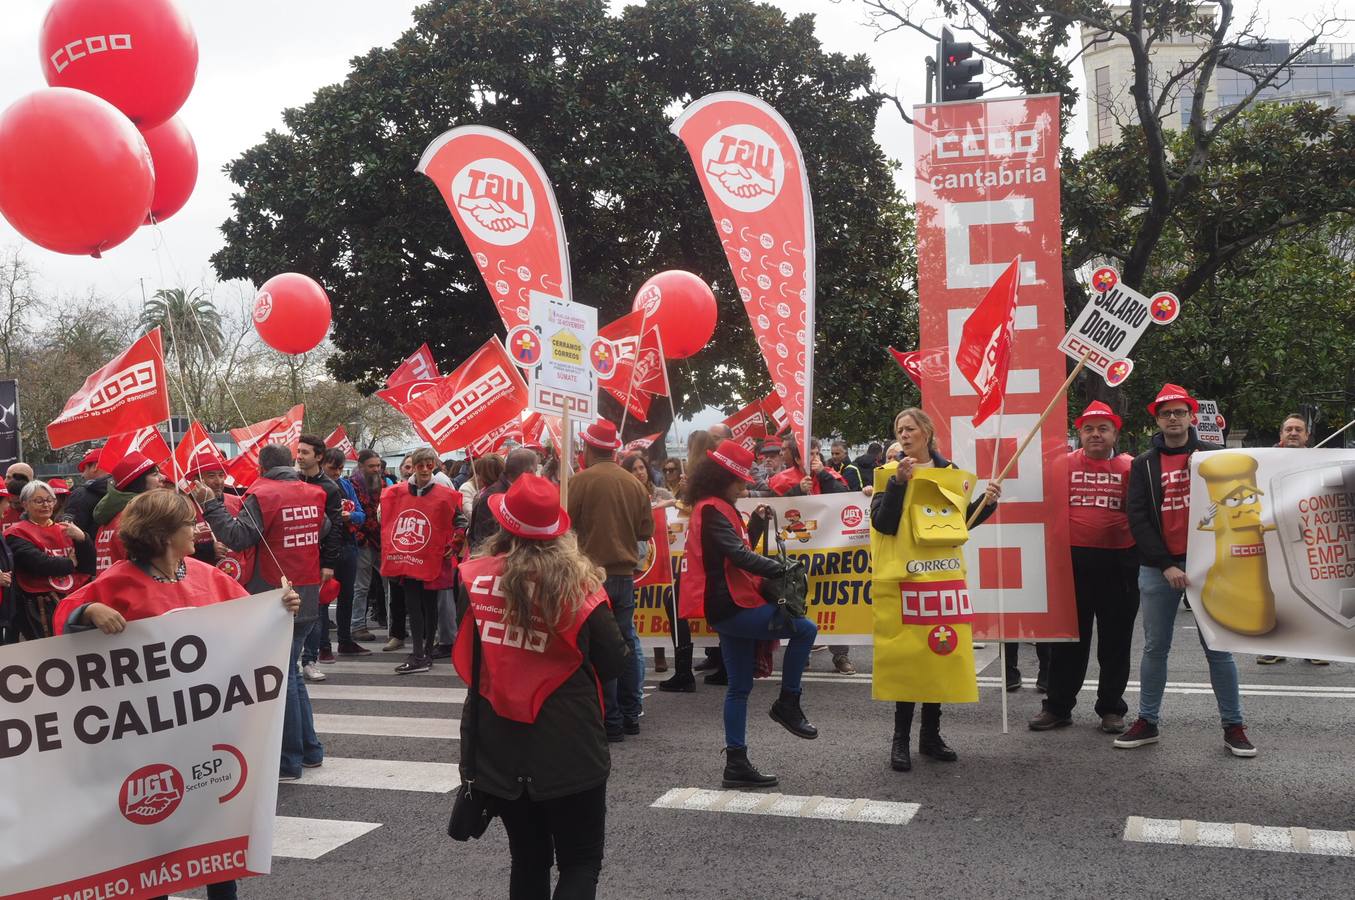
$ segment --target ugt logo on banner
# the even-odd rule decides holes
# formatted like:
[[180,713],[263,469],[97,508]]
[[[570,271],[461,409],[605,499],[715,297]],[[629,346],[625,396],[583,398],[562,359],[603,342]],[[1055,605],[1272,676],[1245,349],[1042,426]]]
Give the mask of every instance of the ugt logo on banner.
[[710,182],[722,201],[733,208],[745,212],[757,212],[771,204],[779,194],[785,178],[785,163],[774,141],[765,131],[751,124],[737,124],[721,129],[704,144],[702,151],[703,170],[711,177]]
[[456,200],[456,210],[463,223],[482,239],[498,246],[509,246],[520,242],[530,231],[535,220],[535,201],[524,176],[515,166],[503,159],[483,158],[466,165],[453,179],[452,192]]

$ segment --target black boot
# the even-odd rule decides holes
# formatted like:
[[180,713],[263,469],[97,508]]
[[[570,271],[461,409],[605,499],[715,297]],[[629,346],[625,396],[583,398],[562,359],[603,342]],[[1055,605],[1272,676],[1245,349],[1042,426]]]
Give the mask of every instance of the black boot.
[[728,675],[726,670],[721,663],[720,667],[706,675],[703,680],[705,684],[716,686],[728,686]]
[[782,689],[779,697],[770,708],[769,715],[795,736],[806,739],[815,739],[818,735],[818,729],[806,719],[800,706],[800,694]]
[[692,669],[693,647],[678,647],[674,652],[673,675],[659,684],[658,689],[665,692],[695,692],[695,679]]
[[727,747],[725,751],[727,759],[723,774],[722,786],[727,788],[750,787],[760,788],[777,786],[778,780],[775,775],[763,775],[749,762],[746,748]]
[[923,703],[919,745],[919,751],[923,754],[939,761],[953,762],[958,759],[957,753],[945,743],[939,732],[939,723],[941,716],[940,704]]
[[894,771],[906,772],[911,770],[912,764],[910,749],[910,737],[908,733],[901,733],[896,731],[893,736],[891,747],[890,761],[891,767]]

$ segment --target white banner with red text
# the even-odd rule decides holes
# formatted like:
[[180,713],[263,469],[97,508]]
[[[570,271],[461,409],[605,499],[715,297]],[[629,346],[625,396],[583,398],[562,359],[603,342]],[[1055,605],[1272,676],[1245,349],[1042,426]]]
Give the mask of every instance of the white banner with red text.
[[94,631],[0,647],[0,822],[6,823],[0,854],[0,899],[149,897],[270,871],[291,622],[276,590],[268,593],[131,622],[118,636]]

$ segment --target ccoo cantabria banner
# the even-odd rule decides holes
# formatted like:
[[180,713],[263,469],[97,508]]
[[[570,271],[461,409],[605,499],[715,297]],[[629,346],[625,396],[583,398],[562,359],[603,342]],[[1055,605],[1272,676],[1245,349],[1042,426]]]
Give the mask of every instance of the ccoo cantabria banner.
[[151,897],[270,870],[291,623],[276,590],[268,593],[131,622],[118,636],[95,631],[0,647],[0,824],[0,899],[11,900]]

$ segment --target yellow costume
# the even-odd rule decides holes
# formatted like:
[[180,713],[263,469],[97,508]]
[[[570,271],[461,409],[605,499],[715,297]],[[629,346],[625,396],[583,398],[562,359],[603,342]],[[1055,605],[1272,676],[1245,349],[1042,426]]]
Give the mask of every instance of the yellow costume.
[[[906,489],[902,518],[894,536],[871,530],[873,576],[874,650],[873,699],[933,703],[978,702],[978,693],[972,645],[972,609],[965,579],[966,569],[962,548],[967,539],[966,511],[977,477],[956,468],[915,468]],[[875,494],[882,495],[898,464],[890,463],[875,470]]]
[[1198,472],[1205,480],[1213,506],[1208,517],[1197,525],[1199,530],[1215,532],[1216,558],[1205,577],[1201,598],[1205,610],[1218,624],[1239,634],[1258,635],[1267,633],[1275,627],[1275,600],[1269,581],[1263,532],[1276,529],[1262,524],[1259,498],[1263,493],[1256,485],[1257,461],[1250,456],[1238,453],[1220,453],[1201,462]]

